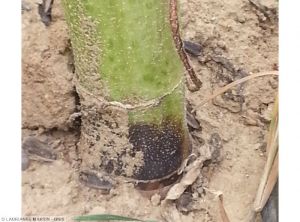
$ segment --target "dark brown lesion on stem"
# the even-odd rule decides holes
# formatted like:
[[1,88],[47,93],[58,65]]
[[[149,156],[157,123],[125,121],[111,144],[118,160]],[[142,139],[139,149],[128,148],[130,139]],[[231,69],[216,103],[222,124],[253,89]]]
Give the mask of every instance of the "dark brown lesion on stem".
[[133,151],[136,152],[141,151],[143,154],[143,166],[139,167],[135,172],[133,178],[139,180],[147,181],[165,178],[174,174],[181,165],[182,162],[186,155],[185,150],[188,150],[188,143],[184,128],[182,128],[182,124],[175,124],[171,121],[167,120],[169,121],[164,121],[160,126],[152,124],[146,124],[144,123],[131,125],[129,129],[129,140],[133,147]]
[[197,77],[194,70],[190,64],[187,56],[184,50],[183,43],[181,39],[179,29],[179,25],[177,11],[177,0],[170,0],[169,5],[170,3],[169,13],[169,17],[173,38],[173,39],[179,55],[189,75],[195,86],[195,89],[191,91],[194,91],[199,90],[202,85],[202,82]]

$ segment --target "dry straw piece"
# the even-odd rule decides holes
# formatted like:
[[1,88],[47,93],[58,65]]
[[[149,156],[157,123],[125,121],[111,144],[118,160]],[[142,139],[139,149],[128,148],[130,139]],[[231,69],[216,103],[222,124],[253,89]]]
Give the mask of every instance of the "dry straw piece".
[[230,222],[229,218],[226,212],[223,201],[223,193],[221,191],[217,191],[209,189],[204,187],[205,190],[211,193],[217,197],[218,199],[218,203],[220,214],[222,221],[223,222]]
[[209,101],[213,99],[219,95],[220,95],[233,87],[250,80],[255,78],[270,75],[275,75],[279,76],[278,71],[269,71],[265,72],[261,72],[253,74],[250,75],[243,78],[237,80],[223,87],[218,89],[211,95],[207,97],[199,104],[191,111],[193,112],[197,110],[197,109]]
[[260,184],[258,189],[256,198],[254,202],[254,210],[255,212],[259,212],[262,210],[266,203],[275,185],[278,178],[278,122],[278,98],[277,96],[275,103],[273,111],[272,119],[270,127],[268,140],[266,150],[268,155],[267,160],[261,180]]

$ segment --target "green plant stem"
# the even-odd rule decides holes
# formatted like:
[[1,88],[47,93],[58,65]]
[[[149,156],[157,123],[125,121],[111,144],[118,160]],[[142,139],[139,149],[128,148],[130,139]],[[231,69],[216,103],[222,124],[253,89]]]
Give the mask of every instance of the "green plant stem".
[[[136,170],[133,177],[142,180],[149,180],[158,179],[174,173],[188,153],[189,144],[185,119],[185,110],[183,76],[184,68],[174,44],[169,17],[169,1],[149,0],[145,1],[135,0],[63,0],[65,8],[66,19],[69,26],[75,62],[76,72],[79,84],[92,94],[107,101],[116,101],[122,104],[142,104],[150,100],[157,99],[157,104],[150,107],[128,111],[129,142],[133,145],[133,152],[142,151],[144,164],[143,169]],[[163,99],[158,99],[169,92]]]

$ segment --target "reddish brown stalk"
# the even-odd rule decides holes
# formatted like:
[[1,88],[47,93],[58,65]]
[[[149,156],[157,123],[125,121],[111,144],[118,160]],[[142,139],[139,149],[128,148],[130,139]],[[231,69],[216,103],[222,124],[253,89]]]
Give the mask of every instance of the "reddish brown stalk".
[[195,86],[195,90],[193,91],[199,90],[202,85],[202,82],[197,77],[194,70],[190,64],[187,56],[185,52],[183,47],[183,43],[181,39],[179,29],[179,25],[177,11],[177,0],[170,0],[169,5],[170,3],[169,15],[170,23],[173,36],[173,39],[178,53],[189,75]]

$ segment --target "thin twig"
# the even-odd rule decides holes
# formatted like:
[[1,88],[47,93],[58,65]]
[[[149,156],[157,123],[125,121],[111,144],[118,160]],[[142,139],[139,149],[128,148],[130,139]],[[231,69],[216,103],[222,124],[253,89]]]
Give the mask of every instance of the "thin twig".
[[204,104],[218,96],[237,85],[241,84],[241,83],[245,82],[254,78],[270,75],[279,75],[278,72],[279,71],[269,71],[267,72],[262,72],[253,74],[237,80],[221,88],[216,90],[213,94],[207,97],[199,104],[192,110],[192,112],[196,111],[199,107],[203,106]]
[[203,85],[202,84],[201,80],[198,79],[194,70],[192,66],[190,65],[188,57],[184,51],[183,42],[180,35],[179,28],[179,24],[177,12],[177,1],[175,0],[170,0],[169,4],[170,6],[169,13],[169,17],[173,39],[174,42],[178,53],[183,63],[185,68],[189,75],[195,86],[195,91],[201,89],[199,88]]

